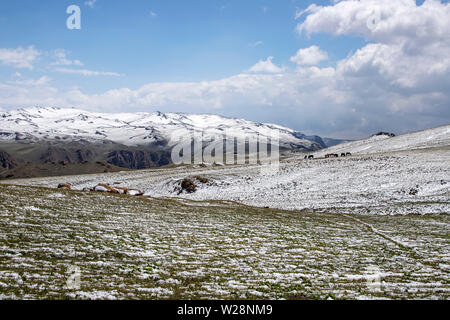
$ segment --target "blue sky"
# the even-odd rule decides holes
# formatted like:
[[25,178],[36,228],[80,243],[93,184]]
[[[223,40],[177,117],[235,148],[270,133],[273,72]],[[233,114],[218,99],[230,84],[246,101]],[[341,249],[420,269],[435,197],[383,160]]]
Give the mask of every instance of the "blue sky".
[[[92,92],[125,85],[136,87],[151,81],[192,81],[213,80],[237,74],[250,67],[259,60],[275,55],[278,64],[290,64],[289,59],[298,48],[316,44],[331,51],[333,60],[340,59],[359,46],[364,40],[357,38],[338,39],[332,36],[319,35],[311,39],[294,33],[298,22],[295,18],[296,10],[308,7],[313,1],[264,1],[257,0],[235,1],[197,0],[189,1],[107,0],[97,0],[92,8],[85,4],[86,1],[34,0],[3,1],[0,5],[0,35],[2,47],[13,47],[35,45],[39,50],[50,51],[61,47],[69,52],[69,57],[82,61],[86,67],[123,74],[123,78],[103,78],[85,83],[73,76],[57,76],[61,83],[69,86],[75,84]],[[67,30],[66,25],[66,8],[72,4],[79,5],[82,11],[82,30]],[[328,3],[328,1],[314,1],[316,3]]]
[[[418,95],[413,92],[404,93],[405,87],[385,93],[401,100],[384,115],[376,111],[377,96],[383,88],[372,86],[387,79],[377,79],[382,72],[368,80],[368,74],[358,73],[367,83],[367,97],[362,97],[355,91],[354,76],[348,73],[330,74],[331,69],[337,72],[339,63],[356,58],[355,53],[371,44],[393,44],[380,33],[359,32],[357,27],[338,32],[317,22],[328,14],[324,8],[332,8],[345,19],[345,10],[351,10],[332,1],[298,1],[288,0],[270,1],[248,0],[244,1],[200,0],[183,1],[115,0],[78,1],[74,0],[17,0],[0,2],[0,46],[4,51],[0,58],[0,83],[4,84],[5,93],[0,95],[0,107],[5,108],[33,105],[45,105],[55,101],[67,106],[102,111],[147,111],[204,112],[247,118],[251,120],[280,123],[306,132],[339,137],[359,137],[378,129],[390,129],[398,132],[419,129],[425,126],[449,123],[447,114],[437,117],[437,111],[447,106],[448,100],[437,101],[433,110],[424,111],[424,118],[417,114],[419,106],[409,112],[398,106]],[[314,63],[300,64],[293,60],[298,50],[317,46],[327,57]],[[81,30],[66,29],[66,8],[73,3],[81,8]],[[10,54],[32,47],[37,53],[31,67],[9,60]],[[249,81],[256,82],[263,92],[270,92],[277,83],[276,77],[280,78],[282,89],[260,100]],[[27,90],[29,97],[39,89],[35,86],[42,86],[41,92],[49,92],[44,96],[37,94],[35,99],[11,98],[12,92]],[[400,126],[382,120],[394,111],[403,121]],[[107,103],[113,94],[119,94],[125,103],[109,108]],[[172,97],[177,95],[188,97],[195,95],[195,101],[182,103]],[[306,25],[305,32],[299,32],[299,27],[310,15],[316,22]],[[234,81],[236,76],[250,74],[247,82],[238,85]],[[423,1],[412,7],[408,0],[398,0],[413,13]],[[324,105],[336,117],[322,119]],[[422,40],[412,35],[403,48]],[[206,82],[207,92],[197,97],[199,88]],[[313,68],[318,68],[323,83],[311,78],[318,72]],[[241,86],[251,93],[233,95]],[[262,62],[263,68],[248,72],[257,62]],[[163,86],[167,81],[176,85],[168,92]],[[410,22],[420,27],[422,18],[419,13],[417,20]],[[373,106],[368,111],[363,102],[367,98]],[[105,95],[105,104],[99,105],[99,95]],[[402,17],[393,15],[385,18],[397,21]],[[313,8],[299,17],[297,13],[308,8]],[[369,5],[363,7],[355,5],[354,10],[365,10]],[[416,97],[413,104],[426,103],[417,101],[425,97]],[[186,90],[184,83],[196,84]],[[145,95],[145,99],[135,100],[138,95]],[[424,11],[423,19],[430,19],[429,15]],[[223,81],[227,83],[217,85],[214,81]],[[440,6],[445,6],[446,1],[438,2]],[[283,97],[293,94],[288,101]],[[314,5],[323,10],[314,11]],[[391,77],[387,81],[399,82]],[[340,25],[345,21],[334,21]],[[446,41],[439,39],[438,45]]]

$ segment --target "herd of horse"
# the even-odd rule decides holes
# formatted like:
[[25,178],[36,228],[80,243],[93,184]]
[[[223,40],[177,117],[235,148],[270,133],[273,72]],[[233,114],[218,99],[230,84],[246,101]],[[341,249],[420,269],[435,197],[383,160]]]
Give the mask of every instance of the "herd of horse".
[[[325,158],[338,158],[340,154],[330,153],[325,155]],[[342,157],[346,157],[351,156],[351,153],[349,152],[342,152],[340,156]],[[304,159],[314,159],[314,155],[305,155]]]

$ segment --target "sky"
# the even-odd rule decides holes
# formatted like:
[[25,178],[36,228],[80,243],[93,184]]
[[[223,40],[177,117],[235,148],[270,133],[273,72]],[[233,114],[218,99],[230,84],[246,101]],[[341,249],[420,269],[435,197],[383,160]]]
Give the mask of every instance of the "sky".
[[[50,106],[74,108],[100,112],[169,112],[210,113],[262,122],[277,123],[308,134],[351,139],[362,138],[379,131],[390,131],[398,134],[450,124],[450,5],[448,1],[380,0],[312,1],[290,0],[265,1],[257,0],[158,0],[17,0],[0,2],[0,108],[6,110],[35,106]],[[72,20],[73,11],[67,12],[68,7],[74,5],[80,9],[80,19]],[[80,21],[79,28],[68,28],[68,21]]]

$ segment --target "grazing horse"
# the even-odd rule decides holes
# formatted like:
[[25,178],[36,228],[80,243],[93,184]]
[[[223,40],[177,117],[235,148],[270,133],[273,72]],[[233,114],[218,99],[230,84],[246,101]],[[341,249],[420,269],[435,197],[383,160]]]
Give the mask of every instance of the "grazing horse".
[[339,157],[339,155],[337,154],[327,154],[326,153],[325,158],[330,158]]

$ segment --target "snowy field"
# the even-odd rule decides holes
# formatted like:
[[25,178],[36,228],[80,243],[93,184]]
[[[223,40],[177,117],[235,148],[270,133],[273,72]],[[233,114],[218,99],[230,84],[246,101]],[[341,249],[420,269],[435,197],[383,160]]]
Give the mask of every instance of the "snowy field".
[[[318,151],[314,160],[305,160],[301,154],[289,153],[281,162],[278,171],[271,172],[266,166],[249,165],[201,168],[190,166],[161,169],[6,181],[0,188],[0,299],[200,299],[444,299],[450,298],[450,148],[448,126],[424,134],[417,133],[388,139],[382,136],[373,137],[363,143],[353,142],[327,149],[353,153],[351,157],[323,159]],[[92,187],[100,183],[144,190],[146,197],[80,191],[85,187]],[[198,185],[195,193],[179,193],[180,182],[188,177]],[[60,183],[70,183],[75,190],[70,191],[54,189]],[[425,148],[424,139],[438,131],[442,132]],[[72,280],[74,269],[78,272],[79,282],[74,288]]]
[[[264,167],[256,165],[248,166],[196,168],[186,167],[63,177],[39,178],[20,180],[11,180],[7,183],[48,187],[55,187],[62,182],[68,182],[76,189],[81,190],[85,187],[92,187],[99,183],[110,183],[121,182],[121,186],[143,190],[148,195],[154,197],[181,197],[193,200],[231,200],[254,206],[276,208],[290,210],[312,210],[324,212],[384,214],[431,214],[450,213],[450,146],[437,148],[363,155],[356,155],[346,158],[304,160],[303,156],[295,155],[281,161],[279,171],[265,174]],[[208,184],[198,183],[198,190],[191,194],[184,193],[179,195],[176,189],[183,178],[193,178],[198,176],[208,178]]]
[[14,186],[0,186],[0,299],[198,299],[269,299],[369,299],[448,299],[450,287],[449,278],[449,223],[447,215],[354,215],[257,208],[221,201],[199,202],[182,199],[174,200]]

